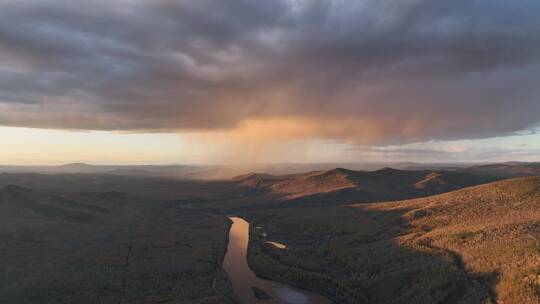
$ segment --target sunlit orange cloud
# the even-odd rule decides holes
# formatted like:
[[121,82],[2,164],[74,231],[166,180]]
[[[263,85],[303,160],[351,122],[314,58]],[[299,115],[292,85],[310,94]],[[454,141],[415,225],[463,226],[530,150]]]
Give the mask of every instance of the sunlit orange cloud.
[[[423,123],[413,121],[404,123],[403,121],[393,123],[383,119],[377,119],[379,120],[364,118],[355,119],[351,118],[327,118],[323,119],[295,117],[282,117],[284,118],[252,119],[248,119],[241,122],[235,127],[230,129],[218,131],[209,131],[201,133],[197,133],[198,136],[206,136],[208,141],[216,140],[216,138],[226,138],[230,141],[239,143],[254,142],[269,142],[308,139],[322,139],[335,140],[363,145],[375,143],[392,131],[396,136],[401,135],[413,136],[419,129],[423,127]],[[402,125],[402,128],[397,128],[397,125]]]
[[[252,119],[242,121],[234,128],[216,131],[203,130],[198,132],[182,133],[181,135],[189,149],[192,149],[194,154],[204,154],[207,160],[219,163],[253,163],[273,161],[336,161],[348,156],[343,146],[347,143],[371,143],[381,137],[379,133],[381,126],[370,121],[364,120],[322,120],[292,117],[284,118]],[[350,141],[350,134],[356,134],[357,141]],[[336,141],[336,137],[341,139]]]
[[[282,118],[261,118],[244,120],[233,128],[216,131],[208,130],[180,134],[194,156],[202,156],[207,162],[222,163],[260,163],[277,161],[286,162],[313,161],[325,162],[346,161],[374,161],[384,159],[388,160],[395,158],[397,152],[393,150],[369,149],[370,145],[378,142],[388,134],[399,136],[406,134],[412,136],[426,125],[421,120],[401,121],[393,121],[386,119],[343,119],[327,117],[323,119],[287,116]],[[399,149],[399,154],[415,153],[420,149],[404,150]],[[430,156],[435,152],[430,150]]]

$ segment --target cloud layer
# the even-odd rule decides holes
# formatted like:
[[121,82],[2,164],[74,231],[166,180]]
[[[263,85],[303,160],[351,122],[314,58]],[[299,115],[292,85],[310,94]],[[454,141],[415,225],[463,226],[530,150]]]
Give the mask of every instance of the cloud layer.
[[49,1],[0,1],[0,125],[15,126],[103,130],[156,131],[232,130],[262,137],[275,135],[272,126],[284,137],[314,137],[343,140],[364,144],[396,144],[430,140],[477,138],[504,135],[536,126],[540,121],[540,2],[533,0],[456,0],[452,1],[434,0],[253,0],[141,1],[133,0],[80,2],[53,0]]

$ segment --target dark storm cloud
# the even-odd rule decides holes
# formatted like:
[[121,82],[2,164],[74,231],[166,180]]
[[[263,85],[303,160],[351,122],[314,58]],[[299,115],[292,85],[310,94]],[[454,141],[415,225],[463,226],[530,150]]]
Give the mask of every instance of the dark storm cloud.
[[80,129],[169,131],[232,129],[247,120],[293,118],[299,121],[299,134],[366,143],[400,143],[433,139],[477,138],[508,134],[537,125],[540,121],[540,57],[540,1],[459,0],[451,1],[423,0],[386,1],[382,0],[338,0],[334,1],[272,0],[123,1],[0,1],[0,125]]

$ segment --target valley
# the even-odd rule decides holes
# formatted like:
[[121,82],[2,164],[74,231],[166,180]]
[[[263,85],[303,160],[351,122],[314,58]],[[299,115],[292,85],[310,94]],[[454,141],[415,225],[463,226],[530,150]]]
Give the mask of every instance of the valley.
[[[249,174],[229,180],[203,181],[173,178],[80,173],[46,174],[14,173],[0,174],[0,238],[4,245],[0,251],[2,272],[0,298],[7,303],[35,303],[42,299],[60,303],[244,303],[246,297],[257,297],[263,303],[280,299],[272,285],[285,286],[323,296],[334,303],[537,303],[540,295],[540,230],[540,182],[537,176],[503,180],[501,175],[444,170],[399,170],[387,168],[374,171],[356,171],[338,168],[283,176]],[[227,254],[232,242],[229,235],[233,222],[228,218],[232,213],[248,221],[249,242],[245,241],[244,264],[251,269],[239,275],[255,276],[243,284],[244,296],[238,290],[238,276],[232,281]]]

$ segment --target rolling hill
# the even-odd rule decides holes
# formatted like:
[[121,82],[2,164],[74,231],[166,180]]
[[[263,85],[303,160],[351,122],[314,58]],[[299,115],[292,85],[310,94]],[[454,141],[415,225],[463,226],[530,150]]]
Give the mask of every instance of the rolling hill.
[[476,185],[496,180],[496,177],[452,171],[436,170],[438,171],[425,170],[417,171],[386,168],[374,171],[357,171],[339,168],[326,171],[315,171],[303,174],[297,174],[281,176],[276,176],[265,174],[251,174],[239,176],[234,179],[238,184],[247,188],[260,195],[272,195],[280,197],[284,201],[309,204],[341,204],[361,201],[368,202],[414,198],[447,192],[469,186]]
[[47,193],[35,191],[31,189],[15,185],[7,185],[0,190],[0,216],[3,217],[35,219],[62,220],[76,222],[85,222],[98,221],[102,215],[107,214],[108,210],[102,207],[78,202],[56,194]]

